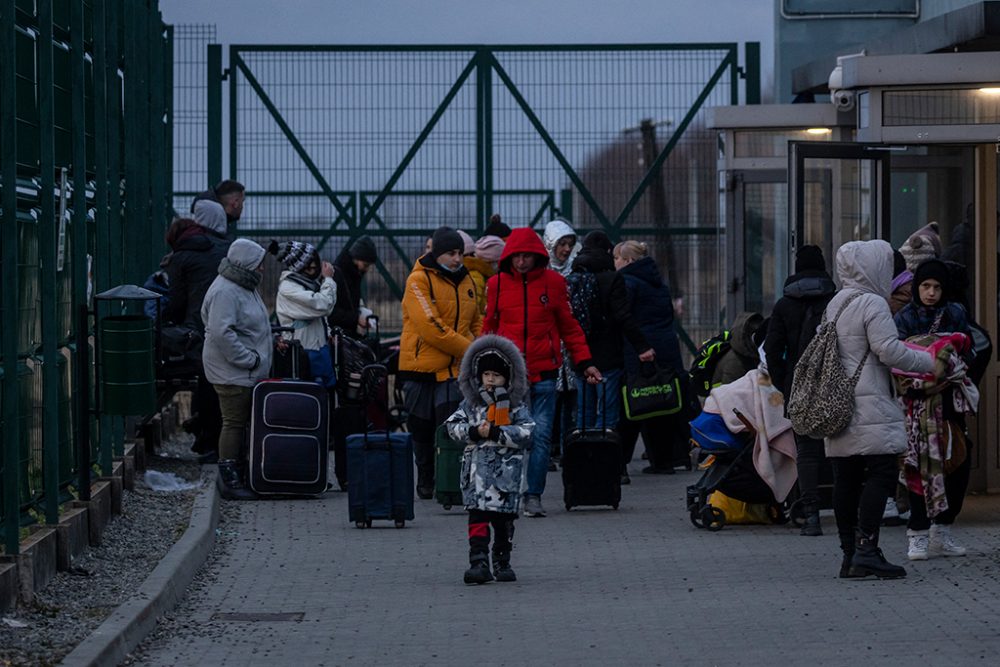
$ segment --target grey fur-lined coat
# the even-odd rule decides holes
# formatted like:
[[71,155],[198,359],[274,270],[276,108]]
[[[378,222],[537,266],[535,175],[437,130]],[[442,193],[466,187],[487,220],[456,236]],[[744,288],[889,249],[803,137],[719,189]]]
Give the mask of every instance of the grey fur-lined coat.
[[[474,341],[467,350],[462,360],[459,383],[464,399],[456,411],[445,421],[448,434],[453,440],[467,444],[462,455],[461,486],[465,508],[505,513],[518,513],[526,484],[527,456],[531,445],[534,420],[525,402],[528,390],[526,368],[517,346],[507,339],[496,335],[486,335]],[[488,406],[480,395],[480,380],[475,373],[476,361],[482,354],[499,353],[512,369],[507,387],[510,401],[510,425],[501,426],[499,436],[496,440],[487,439],[474,442],[468,433],[486,421]]]

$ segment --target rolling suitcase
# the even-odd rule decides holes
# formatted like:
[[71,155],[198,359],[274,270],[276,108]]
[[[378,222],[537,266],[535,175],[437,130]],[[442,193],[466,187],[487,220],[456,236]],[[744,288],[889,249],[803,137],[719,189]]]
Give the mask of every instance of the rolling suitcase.
[[249,483],[252,490],[261,495],[319,495],[327,490],[328,440],[328,397],[325,389],[314,383],[295,380],[265,380],[254,386],[250,434],[249,461]]
[[[253,391],[251,420],[249,434],[249,484],[252,490],[261,495],[319,495],[327,490],[328,464],[329,403],[327,391],[316,383],[300,380],[305,355],[298,340],[289,341],[285,356],[286,366],[282,369],[272,366],[272,374],[291,375],[291,379],[268,379],[257,384]],[[278,331],[291,329],[274,328]]]
[[[621,499],[621,445],[618,433],[603,426],[599,428],[574,429],[566,438],[562,459],[562,479],[564,487],[564,503],[567,511],[574,507],[608,505],[617,510]],[[607,401],[606,387],[602,384],[601,401]],[[585,383],[581,391],[589,391]],[[585,422],[585,407],[581,419]]]
[[446,510],[450,510],[453,506],[463,506],[463,501],[461,486],[461,470],[464,445],[455,441],[449,437],[446,426],[442,424],[437,428],[435,436],[435,498]]
[[[349,519],[359,528],[371,527],[373,520],[392,520],[397,528],[405,527],[405,521],[414,519],[414,472],[412,440],[409,433],[380,430],[367,430],[363,433],[349,435],[346,441]],[[373,367],[369,366],[365,370],[375,376]]]

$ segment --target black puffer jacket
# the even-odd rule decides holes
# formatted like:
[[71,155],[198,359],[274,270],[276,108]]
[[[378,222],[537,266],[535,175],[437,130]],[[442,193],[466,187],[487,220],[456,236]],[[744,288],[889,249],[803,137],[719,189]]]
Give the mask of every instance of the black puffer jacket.
[[361,299],[361,286],[362,276],[348,251],[343,249],[334,262],[335,271],[334,278],[337,288],[337,299],[333,311],[328,317],[328,321],[331,327],[338,327],[344,330],[348,335],[355,336],[358,325],[359,310]]
[[204,331],[201,310],[207,290],[218,275],[219,263],[226,257],[231,241],[216,234],[198,225],[194,225],[178,239],[173,248],[173,252],[167,268],[170,287],[169,303],[166,320]]
[[628,340],[632,347],[641,352],[651,348],[631,313],[625,281],[615,269],[612,256],[598,248],[585,248],[579,252],[572,265],[572,273],[587,272],[594,274],[597,282],[598,296],[590,315],[591,328],[586,337],[594,365],[601,371],[606,371],[624,368],[624,339]]
[[815,327],[819,324],[826,306],[836,291],[836,286],[827,271],[807,270],[795,274],[786,279],[783,295],[776,303],[772,312],[764,346],[768,370],[774,385],[787,397],[790,393],[793,371],[802,353],[815,334]]
[[[673,327],[674,315],[671,294],[654,260],[650,257],[644,257],[621,268],[618,272],[624,279],[627,288],[629,308],[637,324],[648,342],[655,350],[657,362],[665,367],[672,368],[685,377],[678,339]],[[625,353],[625,364],[627,375],[638,373],[640,364],[637,356],[644,350],[639,350],[626,340]]]

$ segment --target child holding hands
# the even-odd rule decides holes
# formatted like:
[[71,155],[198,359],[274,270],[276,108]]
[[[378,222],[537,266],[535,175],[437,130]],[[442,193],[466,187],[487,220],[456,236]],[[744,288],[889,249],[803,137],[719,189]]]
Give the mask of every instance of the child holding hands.
[[[531,445],[534,422],[525,401],[528,389],[525,365],[517,346],[507,339],[496,335],[488,335],[475,340],[466,351],[460,369],[459,384],[464,400],[446,422],[447,433],[455,442],[465,442],[461,473],[461,487],[465,506],[469,513],[468,529],[470,566],[463,575],[465,584],[483,584],[495,579],[499,582],[516,581],[516,576],[509,563],[515,522],[525,488],[526,456]],[[493,569],[491,573],[489,559],[491,526],[493,531]]]

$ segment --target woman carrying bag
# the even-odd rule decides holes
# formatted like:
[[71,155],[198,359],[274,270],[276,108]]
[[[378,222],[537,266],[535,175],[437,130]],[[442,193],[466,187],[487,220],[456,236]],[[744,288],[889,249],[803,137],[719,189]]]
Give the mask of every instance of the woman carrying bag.
[[[629,341],[625,340],[625,386],[626,410],[618,425],[623,447],[623,476],[627,476],[627,464],[631,461],[638,435],[642,434],[650,465],[641,471],[648,474],[673,474],[675,461],[688,449],[689,429],[681,398],[687,391],[687,384],[680,353],[679,343],[673,329],[673,308],[671,294],[645,244],[631,240],[619,243],[614,249],[614,264],[625,282],[630,311],[642,334],[651,346],[655,355],[655,361],[644,361]],[[679,396],[668,396],[657,390],[632,392],[639,395],[661,393],[667,410],[672,412],[639,420],[629,418],[628,390],[637,383],[652,382],[650,386],[667,385],[666,381],[672,372],[674,381],[669,384]]]

